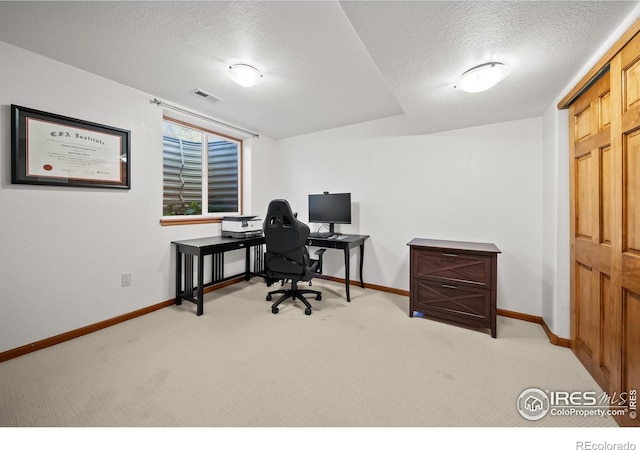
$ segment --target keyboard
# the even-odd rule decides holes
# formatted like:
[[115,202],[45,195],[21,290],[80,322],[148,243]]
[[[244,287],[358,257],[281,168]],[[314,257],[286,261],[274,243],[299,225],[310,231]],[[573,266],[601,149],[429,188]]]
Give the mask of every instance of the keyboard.
[[327,238],[332,236],[332,233],[328,232],[311,232],[309,236],[310,237],[315,238],[313,237],[320,238]]

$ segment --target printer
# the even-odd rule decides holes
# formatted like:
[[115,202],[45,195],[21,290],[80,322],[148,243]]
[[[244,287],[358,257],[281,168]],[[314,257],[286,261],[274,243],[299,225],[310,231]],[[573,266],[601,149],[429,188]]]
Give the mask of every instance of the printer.
[[261,219],[256,216],[225,216],[222,218],[221,229],[222,229],[221,234],[226,237],[240,238],[262,236],[263,219]]

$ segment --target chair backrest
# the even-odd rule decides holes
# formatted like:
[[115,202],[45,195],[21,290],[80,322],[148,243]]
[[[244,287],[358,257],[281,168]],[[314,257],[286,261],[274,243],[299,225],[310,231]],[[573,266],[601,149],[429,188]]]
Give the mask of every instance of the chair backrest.
[[267,271],[276,274],[303,275],[308,268],[309,258],[306,243],[310,230],[307,225],[297,220],[287,200],[277,199],[270,202],[264,222],[263,229],[265,238]]

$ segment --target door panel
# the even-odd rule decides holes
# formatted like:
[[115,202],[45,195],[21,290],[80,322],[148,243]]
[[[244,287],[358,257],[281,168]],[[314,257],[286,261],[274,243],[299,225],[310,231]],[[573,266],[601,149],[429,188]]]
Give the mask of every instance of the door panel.
[[601,326],[603,331],[601,335],[600,348],[601,353],[599,358],[600,368],[608,380],[611,372],[615,370],[615,367],[618,362],[618,338],[616,334],[617,325],[620,321],[620,312],[615,302],[611,301],[611,278],[605,274],[601,275],[600,286],[599,306]]
[[576,113],[574,118],[575,126],[575,141],[578,142],[591,135],[591,125],[590,121],[591,111],[590,104],[585,109],[579,113]]
[[623,69],[622,73],[624,81],[623,101],[624,101],[623,107],[624,113],[640,105],[640,83],[637,81],[640,80],[640,59],[636,57]]
[[600,96],[600,106],[599,111],[600,109],[599,124],[599,132],[610,126],[611,111],[610,109],[611,101],[610,91],[606,91],[605,93]]
[[577,264],[576,275],[575,273],[577,286],[576,299],[578,306],[577,311],[577,321],[576,340],[581,345],[582,349],[591,358],[597,356],[599,337],[591,331],[598,328],[599,316],[599,305],[594,294],[595,287],[593,282],[594,278],[592,269],[582,264]]
[[593,211],[592,190],[593,179],[592,172],[592,160],[590,152],[589,154],[576,160],[576,211],[577,237],[592,238],[592,233]]
[[[570,132],[571,230],[571,348],[601,387],[611,395],[629,395],[640,388],[640,34],[611,59],[608,71],[578,98],[570,108]],[[615,417],[619,424],[638,426],[640,422],[634,414]]]
[[630,388],[638,389],[640,386],[640,352],[636,350],[640,349],[640,320],[640,294],[625,290],[625,347],[627,355],[625,376],[626,380],[626,385]]
[[[640,34],[629,41],[623,49],[611,58],[608,70],[576,99],[570,108],[570,140],[571,276],[571,348],[601,387],[611,395],[630,395],[640,389]],[[640,426],[637,409],[634,413],[614,417],[620,425]]]
[[577,138],[570,146],[573,164],[571,202],[573,222],[572,243],[572,349],[603,389],[607,389],[617,360],[619,323],[616,319],[618,309],[612,299],[611,256],[611,245],[614,238],[613,222],[610,217],[615,213],[614,194],[615,185],[614,166],[616,153],[611,144],[612,100],[608,72],[581,96],[574,109],[570,109],[576,129],[569,135]]
[[[620,58],[621,62],[623,84],[622,88],[624,104],[620,127],[622,150],[621,172],[622,176],[621,199],[622,206],[620,260],[622,292],[622,320],[623,328],[621,336],[620,379],[617,387],[623,392],[636,391],[640,390],[640,37],[636,36],[624,49]],[[621,424],[640,426],[640,419],[625,416]]]
[[601,150],[601,201],[600,206],[601,238],[601,242],[611,246],[612,232],[612,216],[613,212],[612,205],[612,200],[614,184],[612,161],[612,154],[610,146]]
[[626,229],[624,234],[626,238],[625,250],[632,253],[640,255],[640,178],[638,174],[640,162],[640,132],[637,131],[626,136],[626,146],[623,163],[625,172],[624,192],[626,216]]

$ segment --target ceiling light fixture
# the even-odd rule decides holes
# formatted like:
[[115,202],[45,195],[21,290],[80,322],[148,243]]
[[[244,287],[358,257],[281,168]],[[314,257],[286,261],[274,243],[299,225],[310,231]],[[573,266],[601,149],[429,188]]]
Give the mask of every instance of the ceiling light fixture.
[[263,80],[263,76],[261,72],[253,66],[245,64],[233,64],[228,67],[228,74],[229,78],[241,86],[246,87],[251,87],[257,85]]
[[487,90],[506,78],[509,74],[509,68],[500,62],[489,62],[472,68],[463,73],[454,87],[469,93],[475,93]]

